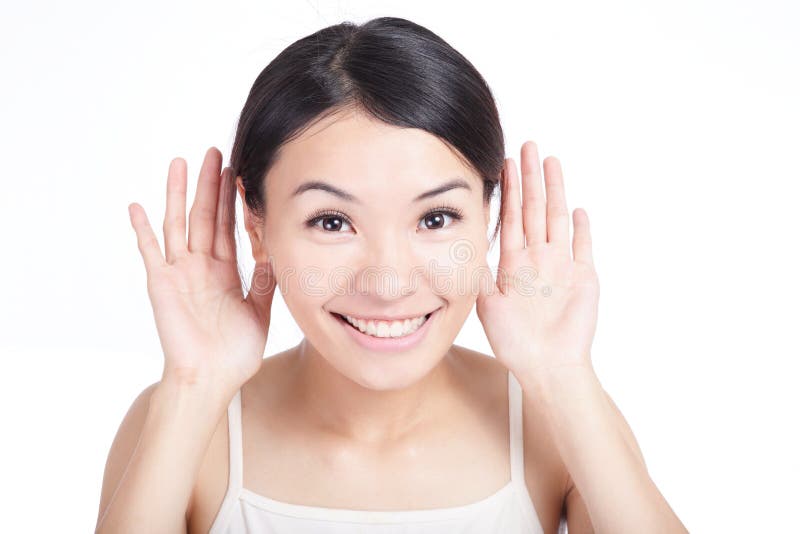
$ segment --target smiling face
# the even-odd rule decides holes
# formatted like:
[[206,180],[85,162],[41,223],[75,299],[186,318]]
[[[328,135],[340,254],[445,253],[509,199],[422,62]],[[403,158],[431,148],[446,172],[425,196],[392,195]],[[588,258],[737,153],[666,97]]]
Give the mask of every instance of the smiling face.
[[[393,127],[357,112],[347,111],[328,117],[282,147],[279,157],[266,176],[266,218],[250,230],[257,261],[271,257],[284,301],[310,344],[332,367],[359,384],[372,389],[395,389],[410,385],[426,375],[446,354],[476,301],[472,280],[486,267],[488,206],[483,199],[483,181],[455,155],[442,140],[422,130]],[[374,319],[409,319],[382,323]],[[353,327],[342,316],[351,316]]]

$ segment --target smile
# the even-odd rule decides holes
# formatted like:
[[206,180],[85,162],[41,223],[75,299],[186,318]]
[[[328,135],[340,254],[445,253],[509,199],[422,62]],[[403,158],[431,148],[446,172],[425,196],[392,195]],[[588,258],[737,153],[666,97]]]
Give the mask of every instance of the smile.
[[418,317],[392,321],[369,319],[362,319],[334,312],[330,312],[357,343],[363,347],[373,351],[398,351],[407,350],[417,345],[424,337],[433,319],[438,316],[441,307],[432,312]]
[[402,337],[415,331],[427,320],[431,313],[413,318],[407,318],[403,320],[393,320],[389,321],[383,320],[361,319],[347,315],[341,315],[346,321],[361,332],[371,336],[383,338],[392,337]]

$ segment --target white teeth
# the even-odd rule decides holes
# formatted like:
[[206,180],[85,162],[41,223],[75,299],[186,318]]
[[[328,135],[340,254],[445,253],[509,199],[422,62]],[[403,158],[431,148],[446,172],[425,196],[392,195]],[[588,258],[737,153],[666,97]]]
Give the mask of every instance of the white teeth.
[[394,321],[389,329],[392,337],[399,337],[403,333],[404,323],[398,321]]
[[390,328],[389,324],[383,321],[379,321],[376,325],[377,329],[377,337],[389,337],[389,328]]
[[406,319],[402,321],[381,321],[357,319],[349,316],[343,315],[349,323],[356,327],[362,332],[372,336],[384,338],[391,337],[402,337],[414,332],[426,321],[425,316],[418,317],[413,319]]

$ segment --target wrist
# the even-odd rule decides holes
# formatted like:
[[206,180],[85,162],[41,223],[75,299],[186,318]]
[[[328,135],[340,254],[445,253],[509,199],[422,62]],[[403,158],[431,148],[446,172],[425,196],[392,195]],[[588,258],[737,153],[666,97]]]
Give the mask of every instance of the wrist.
[[551,399],[563,394],[577,393],[576,388],[587,383],[600,382],[590,360],[586,361],[544,365],[529,369],[520,379],[523,389],[545,399]]
[[164,369],[160,383],[168,387],[188,391],[199,391],[209,394],[217,392],[221,394],[234,393],[242,385],[234,380],[228,380],[222,373],[214,371],[205,371],[194,368],[178,368],[172,367]]
[[194,370],[165,370],[153,394],[157,401],[173,405],[177,404],[197,406],[212,410],[217,407],[227,406],[238,388],[228,384],[218,376],[212,375],[204,375]]

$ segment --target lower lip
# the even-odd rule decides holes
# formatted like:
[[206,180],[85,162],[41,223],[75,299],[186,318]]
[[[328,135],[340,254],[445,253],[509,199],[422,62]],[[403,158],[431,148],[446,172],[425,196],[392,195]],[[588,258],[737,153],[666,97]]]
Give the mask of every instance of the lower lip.
[[420,343],[428,330],[432,322],[438,315],[441,308],[437,308],[428,318],[422,326],[412,333],[402,337],[396,337],[380,338],[368,335],[353,327],[344,319],[334,314],[334,318],[339,321],[357,343],[368,350],[382,352],[402,352],[413,348]]

